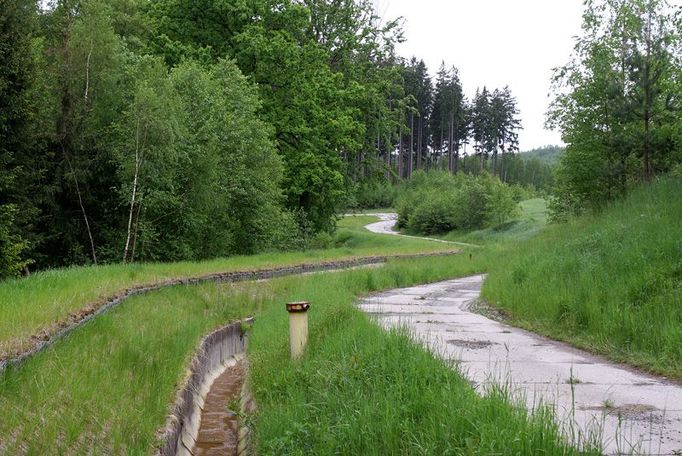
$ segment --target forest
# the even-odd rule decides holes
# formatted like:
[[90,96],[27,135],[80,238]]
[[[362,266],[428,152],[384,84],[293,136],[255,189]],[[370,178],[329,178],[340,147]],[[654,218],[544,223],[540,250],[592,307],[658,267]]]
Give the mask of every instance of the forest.
[[306,248],[319,233],[333,233],[338,213],[348,207],[374,207],[395,203],[395,187],[419,170],[437,169],[478,175],[482,172],[538,192],[555,192],[550,205],[557,221],[623,196],[632,184],[675,169],[681,160],[679,16],[663,1],[586,1],[583,30],[569,64],[556,70],[548,125],[561,131],[567,147],[554,174],[555,160],[517,153],[520,113],[510,87],[477,89],[472,99],[466,99],[457,68],[442,64],[433,78],[422,59],[399,57],[395,47],[404,40],[400,20],[381,19],[370,0],[250,0],[235,2],[168,0],[55,0],[47,2],[6,0],[0,13],[0,167],[0,276],[11,276],[49,267],[117,262],[194,260],[264,251]]
[[[433,82],[423,61],[398,57],[394,47],[403,39],[399,21],[382,21],[369,1],[292,1],[254,0],[235,2],[164,0],[150,2],[139,0],[63,0],[47,2],[8,0],[1,11],[0,126],[0,275],[14,275],[48,267],[114,262],[192,260],[277,249],[303,248],[316,233],[334,231],[336,213],[347,205],[361,182],[392,184],[410,177],[416,169],[442,168],[455,172],[468,166],[475,173],[486,167],[493,175],[508,176],[507,156],[517,151],[518,108],[509,88],[479,90],[472,101],[465,98],[457,68],[442,66]],[[469,160],[464,160],[467,143]]]

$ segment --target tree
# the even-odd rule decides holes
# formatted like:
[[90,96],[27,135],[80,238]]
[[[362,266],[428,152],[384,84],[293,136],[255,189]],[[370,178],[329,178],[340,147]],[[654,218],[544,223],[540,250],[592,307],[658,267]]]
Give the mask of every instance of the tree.
[[655,173],[664,172],[672,166],[679,144],[673,132],[679,118],[679,92],[675,86],[680,74],[678,35],[675,29],[673,11],[663,0],[594,0],[586,2],[583,18],[583,36],[578,38],[571,61],[566,65],[556,70],[554,78],[554,100],[548,116],[548,125],[559,128],[568,147],[558,171],[558,197],[566,201],[556,206],[576,210],[599,205],[624,193],[630,181],[639,180],[649,181]]
[[23,0],[9,0],[4,2],[0,15],[0,85],[0,130],[0,277],[15,275],[30,262],[22,256],[28,245],[20,234],[21,228],[16,219],[18,209],[15,194],[18,189],[16,179],[22,171],[19,160],[30,121],[30,108],[27,94],[32,87],[33,67],[32,39],[35,16],[35,2]]
[[411,104],[404,116],[409,120],[410,133],[408,150],[411,156],[408,160],[407,177],[411,176],[414,166],[419,170],[423,165],[424,158],[428,150],[429,136],[428,121],[431,115],[433,91],[431,80],[428,74],[428,70],[424,62],[413,57],[403,68],[404,77],[405,94],[410,97]]
[[467,107],[459,77],[458,71],[454,66],[447,70],[443,62],[437,74],[432,113],[430,121],[430,126],[434,149],[439,158],[447,153],[447,169],[456,173],[458,169],[460,148],[466,143],[469,131],[469,119]]
[[517,116],[519,112],[514,98],[508,86],[501,90],[497,89],[493,91],[490,101],[488,122],[490,122],[490,130],[494,140],[495,146],[493,150],[492,174],[502,176],[502,180],[505,180],[503,170],[498,169],[498,151],[502,152],[502,166],[504,166],[505,160],[505,153],[513,153],[518,151],[518,130],[520,127],[520,121]]

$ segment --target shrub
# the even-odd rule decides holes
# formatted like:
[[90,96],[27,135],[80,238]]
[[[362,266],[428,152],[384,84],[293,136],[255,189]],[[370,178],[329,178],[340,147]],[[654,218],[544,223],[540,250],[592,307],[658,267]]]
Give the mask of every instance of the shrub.
[[407,229],[412,232],[424,234],[438,234],[457,229],[478,229],[504,222],[514,215],[517,207],[514,191],[498,179],[487,174],[476,176],[462,174],[452,175],[443,171],[435,171],[427,172],[419,171],[414,173],[413,178],[402,186],[396,206],[398,211],[398,227]]

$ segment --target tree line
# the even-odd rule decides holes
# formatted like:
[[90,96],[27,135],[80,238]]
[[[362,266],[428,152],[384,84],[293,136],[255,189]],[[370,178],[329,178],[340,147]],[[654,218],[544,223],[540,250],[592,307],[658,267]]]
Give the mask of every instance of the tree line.
[[[385,155],[389,168],[395,168],[398,177],[409,178],[415,169],[443,168],[455,173],[459,172],[464,155],[477,156],[481,170],[486,169],[487,159],[491,159],[490,172],[496,176],[503,176],[503,163],[498,163],[498,157],[518,152],[518,131],[520,127],[519,113],[516,100],[508,87],[491,91],[486,87],[477,90],[472,100],[466,100],[457,67],[447,67],[442,64],[433,82],[423,61],[414,58],[402,64],[404,88],[408,103],[402,116],[408,128],[399,128],[397,152],[393,148],[393,143],[389,143]],[[468,154],[466,150],[467,145],[471,146]],[[394,155],[396,164],[391,163]]]
[[353,183],[365,179],[393,180],[410,177],[414,170],[440,166],[457,173],[467,144],[478,158],[494,160],[493,174],[502,175],[496,158],[516,151],[517,106],[509,90],[480,90],[470,103],[464,97],[457,70],[441,68],[433,85],[423,62],[398,58],[394,46],[403,39],[399,22],[380,19],[370,0],[246,0],[234,3],[214,0],[5,0],[0,15],[0,276],[63,265],[111,262],[193,260],[280,248],[301,248],[315,232],[334,230],[335,216]]

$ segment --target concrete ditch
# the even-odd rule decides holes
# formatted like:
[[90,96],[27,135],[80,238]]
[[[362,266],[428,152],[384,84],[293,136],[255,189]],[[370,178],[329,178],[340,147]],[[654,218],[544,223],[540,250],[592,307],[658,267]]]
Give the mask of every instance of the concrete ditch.
[[[246,334],[243,330],[243,325],[253,323],[252,318],[232,323],[215,331],[203,338],[195,355],[192,360],[185,380],[177,395],[176,399],[164,428],[159,434],[159,440],[164,443],[156,452],[156,456],[179,456],[194,455],[206,398],[215,380],[227,371],[239,364],[245,365]],[[243,447],[248,448],[247,432],[238,430],[236,434],[243,437]],[[240,398],[240,404],[247,404],[249,400]],[[241,385],[240,396],[247,390]],[[246,412],[245,405],[240,408]],[[235,455],[237,442],[235,442]],[[240,372],[245,376],[245,371]]]
[[71,332],[99,315],[120,304],[130,297],[140,295],[167,287],[181,285],[192,285],[210,281],[221,282],[237,282],[268,279],[299,274],[347,269],[355,267],[377,264],[381,264],[393,259],[408,259],[426,257],[449,256],[460,252],[457,250],[432,253],[374,256],[316,263],[307,263],[274,268],[245,271],[235,271],[211,274],[198,277],[169,280],[157,284],[140,286],[127,289],[99,303],[91,303],[78,311],[73,313],[52,333],[39,334],[32,336],[32,347],[26,350],[0,359],[0,373],[9,365],[17,366],[32,356],[39,353],[52,345],[57,341]]

